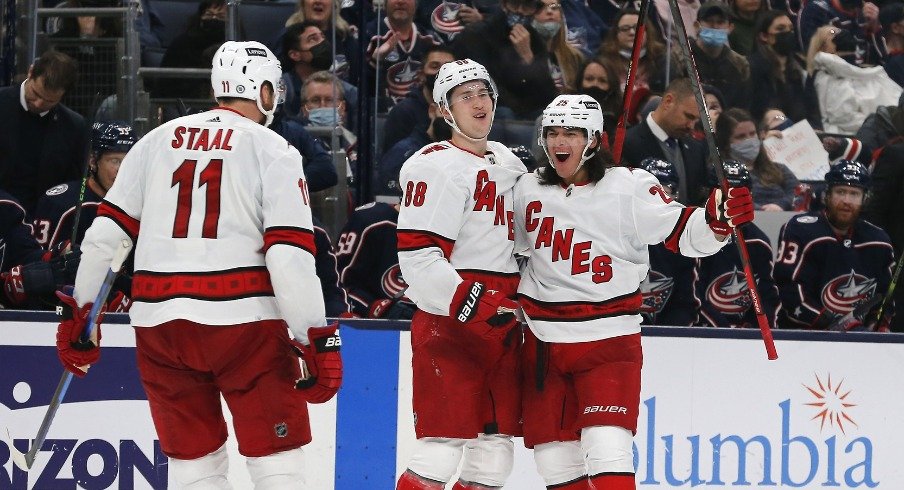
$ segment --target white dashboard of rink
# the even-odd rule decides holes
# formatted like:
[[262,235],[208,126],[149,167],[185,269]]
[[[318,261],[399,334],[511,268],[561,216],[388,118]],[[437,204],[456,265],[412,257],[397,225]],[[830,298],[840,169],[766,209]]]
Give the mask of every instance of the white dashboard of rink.
[[[718,487],[723,488],[904,488],[904,467],[900,463],[900,441],[904,440],[904,396],[897,386],[904,359],[904,334],[774,332],[779,360],[768,361],[758,330],[651,327],[643,329],[644,369],[638,432],[635,437],[635,463],[638,488]],[[27,474],[13,467],[5,442],[0,441],[0,490],[73,486],[72,479],[89,482],[84,488],[168,488],[166,459],[160,451],[134,364],[134,335],[124,315],[110,315],[104,327],[101,362],[84,378],[75,381],[58,413],[33,469]],[[411,399],[410,339],[405,322],[348,320],[341,326],[346,377],[338,399],[310,408],[314,441],[306,447],[308,487],[317,490],[393,490],[396,476],[404,470],[414,439]],[[52,313],[0,311],[0,431],[8,428],[15,445],[25,451],[37,431],[61,372],[54,348],[56,322]],[[516,438],[515,466],[505,490],[545,489],[534,468],[531,452]],[[251,489],[242,458],[230,438],[230,477],[236,489]]]

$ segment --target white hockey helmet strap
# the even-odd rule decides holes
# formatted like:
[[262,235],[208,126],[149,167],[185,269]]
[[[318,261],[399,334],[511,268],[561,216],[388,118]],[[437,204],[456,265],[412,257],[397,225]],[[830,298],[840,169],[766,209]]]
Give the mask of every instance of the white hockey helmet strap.
[[590,145],[602,135],[604,121],[602,112],[599,103],[593,98],[587,95],[568,95],[558,95],[544,110],[541,119],[541,125],[538,137],[538,143],[543,149],[548,159],[553,162],[546,141],[546,129],[550,127],[584,128],[587,141],[581,153],[581,160],[572,175],[576,174],[587,160],[600,150],[603,141],[598,141],[597,147],[591,150]]
[[437,74],[437,78],[432,92],[433,100],[440,109],[445,108],[449,113],[448,117],[441,112],[445,121],[457,132],[469,140],[478,141],[485,139],[489,133],[477,138],[472,137],[462,132],[451,112],[449,97],[454,88],[467,82],[480,80],[485,82],[493,102],[490,122],[494,119],[498,93],[495,83],[484,66],[470,59],[451,61],[443,64]]
[[[241,42],[227,41],[216,51],[212,64],[211,82],[215,98],[226,97],[242,98],[256,101],[258,109],[266,118],[265,126],[269,126],[277,107],[285,98],[285,87],[281,80],[282,71],[279,61],[264,44],[254,41]],[[265,82],[269,82],[274,92],[274,103],[270,109],[265,109],[262,104],[260,92]]]

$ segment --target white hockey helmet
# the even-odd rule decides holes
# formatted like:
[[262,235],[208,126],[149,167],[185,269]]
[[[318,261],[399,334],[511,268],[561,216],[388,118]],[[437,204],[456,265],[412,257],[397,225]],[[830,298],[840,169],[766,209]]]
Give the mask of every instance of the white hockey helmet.
[[[285,89],[281,81],[282,72],[280,62],[264,44],[254,41],[239,42],[235,41],[228,41],[220,46],[213,58],[211,80],[215,98],[232,97],[254,100],[260,112],[266,116],[265,126],[271,125],[276,108],[285,99]],[[260,91],[264,82],[269,82],[274,90],[274,105],[268,110],[263,108],[260,98]]]
[[602,141],[598,142],[597,148],[590,152],[590,146],[595,138],[603,133],[604,118],[599,103],[593,98],[587,95],[559,95],[545,108],[542,115],[540,131],[538,142],[550,160],[545,134],[548,127],[582,128],[586,131],[587,141],[582,153],[581,165],[601,148]]
[[[493,114],[494,116],[498,95],[496,85],[483,65],[470,59],[451,61],[443,64],[438,72],[432,93],[434,102],[441,108],[450,109],[449,96],[454,88],[469,81],[481,80],[485,82],[493,102]],[[476,139],[462,133],[454,119],[450,114],[451,120],[446,119],[447,123],[457,132],[470,139]],[[477,139],[486,138],[487,134],[482,137]]]

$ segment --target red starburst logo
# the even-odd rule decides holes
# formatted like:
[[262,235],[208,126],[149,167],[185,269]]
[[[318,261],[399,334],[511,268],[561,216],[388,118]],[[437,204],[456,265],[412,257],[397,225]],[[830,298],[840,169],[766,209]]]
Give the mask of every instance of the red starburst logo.
[[843,387],[844,379],[834,386],[831,377],[829,373],[825,382],[818,375],[814,375],[816,379],[817,388],[803,385],[817,400],[804,405],[816,407],[819,411],[811,420],[820,419],[820,431],[827,425],[837,428],[846,435],[845,424],[851,424],[859,429],[859,426],[848,413],[850,408],[857,406],[847,400],[853,391]]

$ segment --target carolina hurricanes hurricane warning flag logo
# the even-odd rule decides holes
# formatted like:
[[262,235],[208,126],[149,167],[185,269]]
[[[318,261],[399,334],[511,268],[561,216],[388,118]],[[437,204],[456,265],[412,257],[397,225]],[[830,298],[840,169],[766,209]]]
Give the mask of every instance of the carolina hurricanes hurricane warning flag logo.
[[852,269],[850,273],[836,277],[826,284],[822,290],[821,297],[823,305],[831,311],[838,314],[847,314],[862,302],[870,299],[875,294],[876,286],[876,280],[858,274]]
[[744,274],[735,268],[730,272],[725,273],[715,278],[708,286],[706,292],[707,301],[711,304],[719,311],[725,314],[732,314],[741,315],[748,310],[752,303],[748,291],[748,287]]
[[660,313],[672,294],[674,283],[674,279],[651,269],[646,277],[640,286],[642,294],[642,304],[641,309],[642,313],[655,315]]

